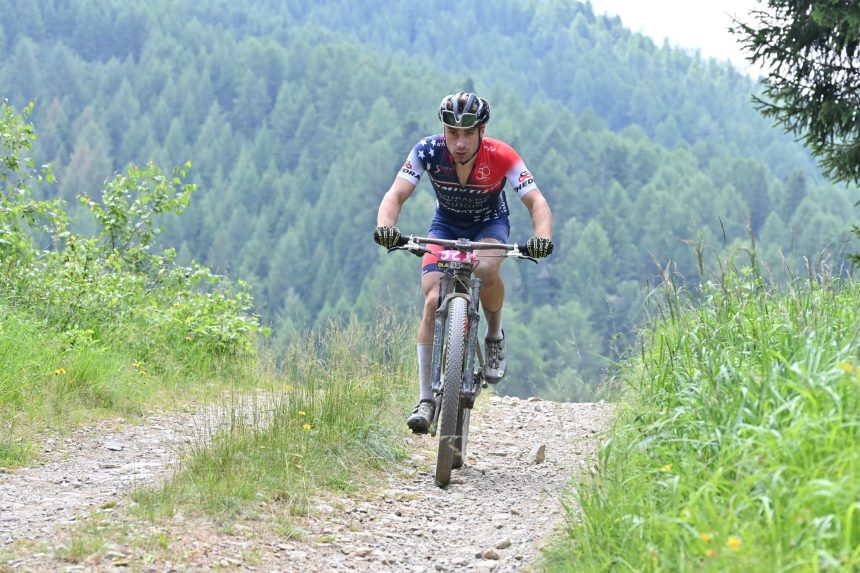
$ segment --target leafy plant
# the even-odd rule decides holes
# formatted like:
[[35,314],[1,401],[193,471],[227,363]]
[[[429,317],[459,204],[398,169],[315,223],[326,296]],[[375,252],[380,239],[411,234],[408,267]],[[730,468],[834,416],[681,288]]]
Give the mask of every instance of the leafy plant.
[[[132,165],[106,182],[97,200],[82,196],[99,229],[92,237],[68,231],[69,218],[61,200],[44,201],[33,199],[33,186],[53,181],[50,165],[36,169],[28,153],[37,133],[25,120],[32,110],[32,104],[19,113],[3,102],[0,115],[0,322],[9,333],[0,332],[0,350],[5,354],[0,372],[0,410],[17,416],[23,407],[27,412],[23,423],[50,410],[53,416],[78,403],[90,408],[133,409],[140,384],[150,380],[143,368],[129,366],[148,362],[150,370],[169,381],[171,369],[186,373],[186,377],[214,378],[212,370],[225,362],[237,364],[256,353],[256,335],[261,331],[247,283],[234,284],[199,264],[177,265],[175,250],[154,251],[162,215],[182,214],[196,185],[186,182],[190,168],[189,162],[167,174],[152,163],[143,168]],[[14,444],[14,435],[3,441]]]
[[181,167],[174,168],[172,177],[165,175],[163,171],[150,162],[144,169],[130,164],[126,174],[120,174],[108,181],[101,193],[101,204],[84,195],[79,196],[80,202],[88,207],[102,230],[99,237],[102,257],[118,257],[138,269],[147,262],[147,255],[159,231],[155,221],[156,216],[168,213],[181,214],[189,204],[191,193],[196,189],[196,185],[183,182],[191,167],[190,161]]
[[19,113],[4,100],[0,105],[0,258],[8,265],[21,258],[29,258],[33,255],[32,230],[49,231],[57,235],[65,229],[67,218],[60,201],[37,201],[32,198],[31,187],[34,183],[47,183],[55,181],[49,164],[37,169],[32,158],[28,155],[37,136],[32,125],[25,121],[33,111],[33,104],[29,105]]

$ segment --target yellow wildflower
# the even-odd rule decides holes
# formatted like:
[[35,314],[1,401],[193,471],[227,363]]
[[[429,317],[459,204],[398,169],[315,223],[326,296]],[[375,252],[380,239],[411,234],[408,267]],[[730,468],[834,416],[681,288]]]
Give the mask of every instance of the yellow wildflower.
[[673,467],[673,464],[669,463],[662,466],[661,469],[662,472],[671,472]]
[[838,365],[839,368],[848,373],[854,373],[857,368],[856,366],[850,363],[843,362]]
[[712,537],[709,533],[703,532],[701,533],[700,534],[700,538],[703,542],[707,543],[711,541]]
[[139,369],[142,367],[143,363],[140,361],[134,361],[132,364],[133,368],[138,369]]
[[298,411],[298,415],[301,417],[302,417],[306,416],[306,412],[304,411]]
[[309,424],[304,424],[303,427],[304,430],[307,431],[311,430],[312,428],[313,427]]
[[735,536],[730,536],[727,540],[727,545],[730,549],[734,551],[738,551],[742,543],[741,539]]
[[716,554],[716,552],[714,548],[708,548],[705,553],[706,557],[711,558],[713,558]]
[[60,367],[60,368],[55,369],[54,373],[56,376],[60,376],[66,374],[66,372],[65,368]]

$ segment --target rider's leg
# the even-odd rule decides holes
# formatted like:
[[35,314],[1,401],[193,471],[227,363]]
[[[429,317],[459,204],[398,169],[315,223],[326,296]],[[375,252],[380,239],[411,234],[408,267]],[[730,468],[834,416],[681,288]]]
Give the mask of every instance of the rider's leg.
[[420,399],[432,399],[431,374],[432,349],[435,329],[435,315],[439,302],[439,286],[442,274],[441,272],[428,272],[421,277],[421,285],[424,296],[424,304],[421,323],[419,328],[418,339],[419,365]]
[[[487,321],[487,331],[485,339],[485,361],[483,371],[484,377],[488,382],[495,383],[502,379],[506,371],[506,360],[504,334],[502,324],[502,308],[504,300],[504,284],[500,275],[500,267],[503,259],[504,250],[481,251],[479,264],[476,268],[475,274],[481,279],[481,301]],[[486,237],[480,241],[484,242],[503,242],[495,238]]]
[[419,328],[417,345],[419,369],[419,401],[413,412],[407,420],[407,424],[415,433],[424,433],[428,431],[434,415],[435,404],[432,389],[431,371],[433,342],[435,326],[435,312],[438,306],[439,283],[442,275],[439,271],[425,273],[422,277],[421,284],[424,295],[424,307],[421,324]]
[[[503,260],[504,250],[489,250],[480,252],[479,257],[480,262],[477,266],[475,272],[476,276],[481,279],[481,303],[487,323],[486,339],[499,340],[503,338],[502,329],[502,309],[505,291],[504,284],[500,275],[500,267]],[[499,240],[492,238],[483,238],[481,242],[492,242],[499,243]]]

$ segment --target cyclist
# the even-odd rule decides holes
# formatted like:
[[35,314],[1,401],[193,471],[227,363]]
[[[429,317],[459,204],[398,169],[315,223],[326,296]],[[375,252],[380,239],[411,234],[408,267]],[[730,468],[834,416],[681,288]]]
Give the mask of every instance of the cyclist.
[[[490,105],[474,93],[459,92],[445,96],[439,106],[438,115],[443,125],[443,133],[422,138],[414,147],[380,203],[374,240],[387,249],[396,245],[401,236],[396,224],[403,204],[412,194],[423,173],[427,174],[436,195],[436,208],[429,232],[430,237],[445,239],[466,238],[475,241],[507,243],[509,232],[508,208],[504,192],[505,183],[509,182],[530,213],[534,235],[525,243],[528,254],[533,257],[546,257],[554,251],[551,236],[552,218],[549,206],[517,152],[505,142],[483,136],[490,117]],[[439,305],[438,294],[441,275],[435,255],[425,254],[422,260],[421,286],[424,294],[424,309],[417,342],[420,393],[419,401],[406,423],[414,433],[426,433],[433,419],[435,404],[431,386],[431,367],[435,312]],[[506,370],[505,339],[502,321],[504,286],[499,273],[503,251],[481,251],[475,273],[483,281],[480,296],[486,322],[484,378],[492,384],[501,380]]]

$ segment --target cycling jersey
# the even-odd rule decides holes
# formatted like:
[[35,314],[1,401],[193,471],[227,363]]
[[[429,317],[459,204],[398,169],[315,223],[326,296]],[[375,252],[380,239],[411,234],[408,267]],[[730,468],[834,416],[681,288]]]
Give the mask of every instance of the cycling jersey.
[[504,191],[505,181],[509,182],[520,198],[537,187],[531,174],[516,151],[506,143],[490,138],[483,138],[469,177],[465,185],[461,185],[457,176],[454,161],[446,146],[444,134],[438,134],[421,140],[413,148],[398,175],[414,184],[418,183],[423,173],[427,173],[436,195],[436,216],[461,225],[507,218],[509,213]]

